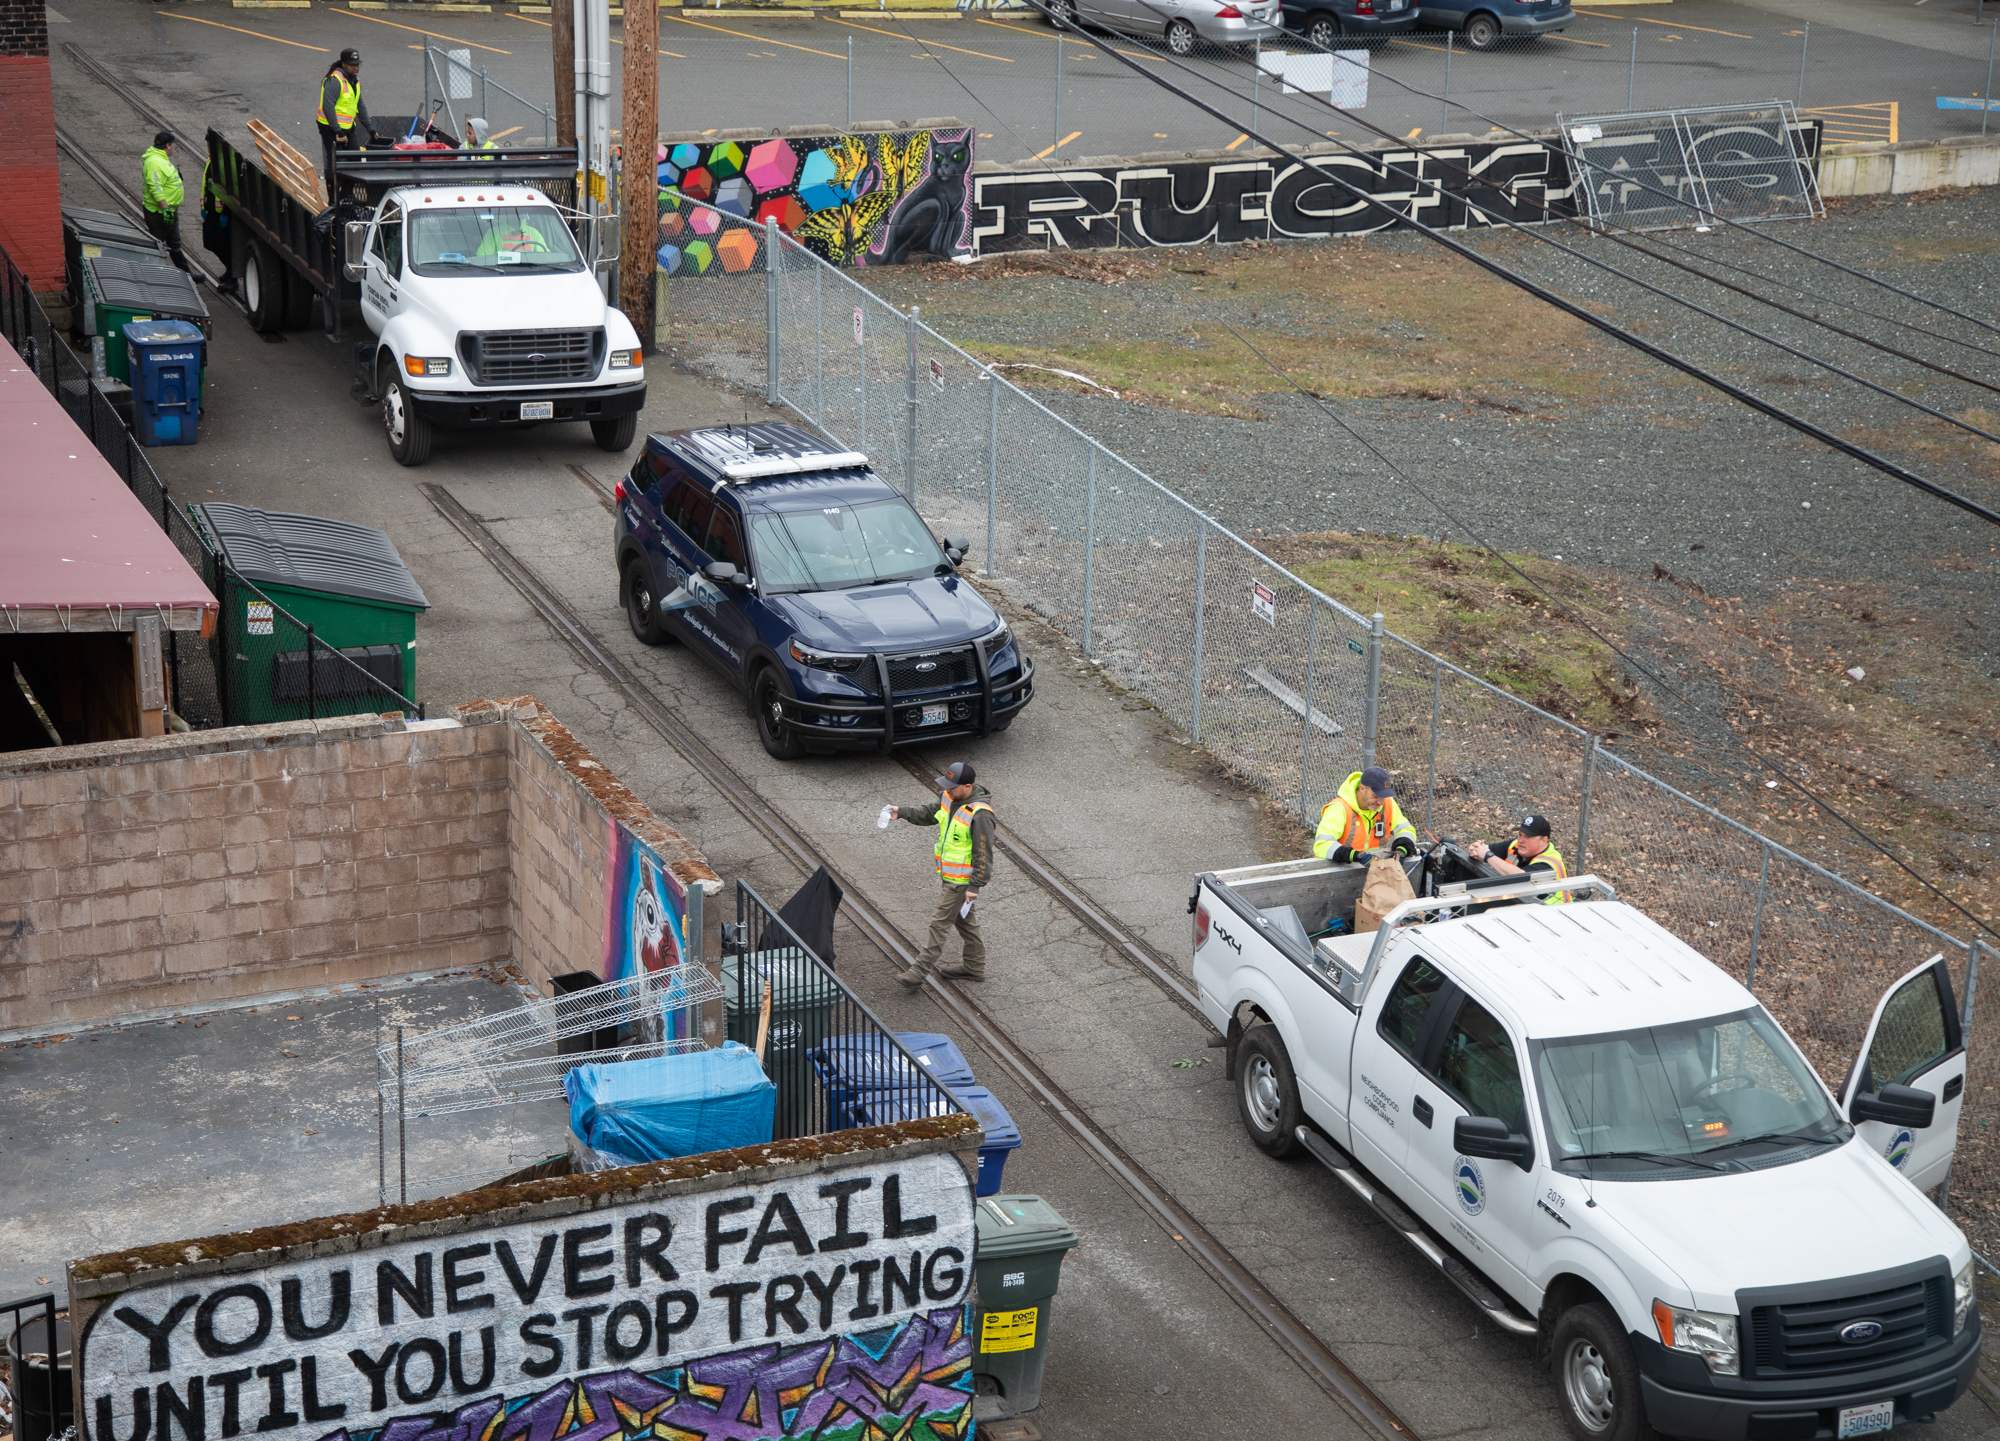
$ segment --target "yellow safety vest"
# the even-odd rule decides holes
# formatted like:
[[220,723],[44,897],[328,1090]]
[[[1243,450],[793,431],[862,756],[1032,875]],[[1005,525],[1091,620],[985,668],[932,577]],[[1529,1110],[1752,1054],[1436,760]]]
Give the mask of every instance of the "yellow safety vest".
[[1382,797],[1379,809],[1374,812],[1365,811],[1357,798],[1361,772],[1354,772],[1346,779],[1333,799],[1323,809],[1313,848],[1315,857],[1325,858],[1338,846],[1344,845],[1352,849],[1376,849],[1392,844],[1397,837],[1415,838],[1415,830],[1393,797]]
[[975,814],[981,811],[992,812],[992,807],[982,802],[970,801],[955,810],[947,811],[944,805],[940,805],[938,819],[938,834],[934,849],[938,873],[947,884],[968,885],[972,875],[972,825]]
[[[1566,880],[1569,876],[1564,857],[1552,843],[1531,860],[1524,860],[1516,855],[1517,840],[1509,842],[1506,858],[1526,871],[1533,865],[1545,862],[1553,869],[1555,878]],[[1570,898],[1565,892],[1542,898],[1542,904],[1553,905],[1564,903]]]
[[359,84],[348,80],[344,73],[336,69],[329,78],[337,79],[340,86],[340,92],[335,104],[334,118],[330,120],[325,111],[324,100],[324,78],[319,86],[320,94],[317,122],[321,125],[337,125],[340,130],[346,131],[351,129],[358,115],[361,93]]

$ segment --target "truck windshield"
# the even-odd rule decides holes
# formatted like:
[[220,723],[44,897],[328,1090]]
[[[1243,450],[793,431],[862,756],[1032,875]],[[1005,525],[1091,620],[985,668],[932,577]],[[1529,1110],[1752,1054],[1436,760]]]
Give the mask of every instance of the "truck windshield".
[[1745,1156],[1782,1148],[1846,1139],[1847,1129],[1803,1058],[1760,1007],[1732,1015],[1593,1037],[1552,1039],[1538,1043],[1537,1071],[1557,1167],[1594,1173],[1663,1172],[1660,1162],[1678,1161],[1695,1168],[1712,1169],[1732,1151]]
[[804,510],[752,513],[751,528],[760,588],[766,593],[842,589],[890,581],[913,579],[933,574],[945,563],[934,537],[906,501],[894,498],[853,505],[835,505]]
[[557,211],[550,207],[497,206],[481,209],[467,208],[413,212],[409,226],[409,252],[412,269],[425,276],[571,271],[581,269],[581,260],[573,239]]

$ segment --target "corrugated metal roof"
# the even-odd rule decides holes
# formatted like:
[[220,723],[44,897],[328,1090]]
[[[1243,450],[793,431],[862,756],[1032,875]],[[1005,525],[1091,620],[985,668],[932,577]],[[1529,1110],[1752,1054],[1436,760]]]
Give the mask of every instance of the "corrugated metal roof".
[[225,557],[240,575],[254,583],[283,585],[428,610],[428,601],[387,535],[380,530],[316,516],[268,511],[222,502],[204,502],[197,507]]

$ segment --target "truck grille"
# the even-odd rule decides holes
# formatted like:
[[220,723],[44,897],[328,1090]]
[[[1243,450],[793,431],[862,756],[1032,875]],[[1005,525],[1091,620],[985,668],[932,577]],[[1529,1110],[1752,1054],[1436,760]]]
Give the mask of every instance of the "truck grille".
[[601,328],[577,330],[545,330],[461,333],[458,352],[468,375],[476,385],[525,386],[593,380],[603,365],[606,345],[605,331]]
[[[1907,1357],[1950,1339],[1952,1310],[1950,1277],[1935,1274],[1866,1293],[1821,1300],[1754,1306],[1749,1314],[1751,1355],[1757,1376],[1820,1376],[1866,1370]],[[1857,1322],[1877,1322],[1883,1329],[1875,1339],[1857,1344],[1842,1339],[1841,1330]]]

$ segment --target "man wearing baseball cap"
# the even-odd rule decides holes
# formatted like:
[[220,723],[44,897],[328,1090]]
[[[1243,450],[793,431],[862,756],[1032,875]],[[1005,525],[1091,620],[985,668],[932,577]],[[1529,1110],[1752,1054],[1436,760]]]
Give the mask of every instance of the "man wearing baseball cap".
[[[934,859],[943,890],[930,924],[929,939],[915,966],[896,975],[899,983],[911,990],[919,989],[932,971],[946,978],[978,982],[985,978],[985,949],[975,908],[979,893],[991,877],[995,818],[992,806],[974,797],[991,794],[976,783],[973,764],[963,761],[950,765],[934,782],[942,797],[939,802],[889,808],[890,815],[916,825],[936,824]],[[938,965],[948,933],[955,926],[962,941],[962,962],[954,967]]]
[[1417,853],[1416,832],[1396,801],[1389,773],[1381,766],[1372,766],[1350,775],[1323,810],[1313,844],[1313,856],[1344,864],[1354,860],[1358,852],[1391,848],[1405,857]]
[[[338,184],[335,168],[336,151],[357,149],[359,137],[372,134],[372,123],[362,94],[360,80],[361,57],[356,47],[346,47],[329,67],[319,87],[319,104],[316,118],[322,141],[328,200],[330,204],[338,202]],[[356,121],[361,129],[357,136]]]
[[[1569,876],[1562,853],[1550,842],[1551,826],[1546,816],[1529,814],[1519,823],[1515,839],[1507,843],[1503,854],[1482,841],[1474,842],[1467,851],[1474,859],[1486,861],[1500,874],[1523,875],[1535,880],[1562,879]],[[1543,898],[1543,905],[1562,904],[1568,897],[1560,893]]]

